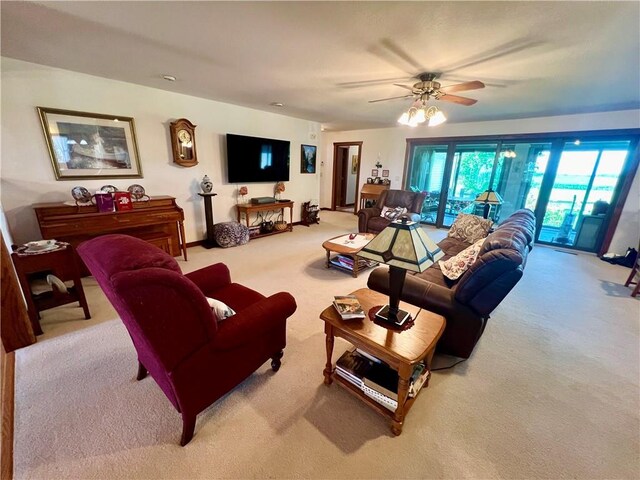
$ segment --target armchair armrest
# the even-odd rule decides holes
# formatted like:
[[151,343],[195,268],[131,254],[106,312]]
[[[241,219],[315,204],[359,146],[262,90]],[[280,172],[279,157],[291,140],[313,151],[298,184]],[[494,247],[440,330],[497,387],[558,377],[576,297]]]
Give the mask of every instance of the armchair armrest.
[[219,350],[228,350],[236,348],[253,339],[260,336],[273,329],[280,323],[284,324],[288,318],[296,311],[297,307],[295,300],[289,293],[280,292],[256,302],[235,315],[219,323],[217,332],[211,344],[212,348]]
[[231,280],[229,269],[224,263],[218,263],[194,271],[185,275],[185,277],[192,281],[203,292],[205,296],[211,296],[210,294],[221,288],[230,284]]
[[358,211],[358,227],[359,233],[367,233],[367,226],[370,218],[380,216],[381,212],[381,209],[377,207],[370,207],[368,208],[363,208]]

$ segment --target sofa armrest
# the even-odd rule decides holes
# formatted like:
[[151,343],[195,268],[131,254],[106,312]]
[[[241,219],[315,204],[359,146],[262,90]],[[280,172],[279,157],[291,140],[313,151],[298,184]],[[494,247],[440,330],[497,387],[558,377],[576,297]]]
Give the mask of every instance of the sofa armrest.
[[[441,315],[447,316],[455,311],[455,298],[454,293],[451,289],[417,278],[412,275],[407,275],[401,296],[401,300],[411,304]],[[389,276],[387,268],[377,268],[370,274],[367,284],[370,289],[389,295]]]
[[205,296],[210,296],[211,293],[231,283],[230,273],[228,267],[223,263],[218,263],[194,271],[186,274],[185,277],[192,281],[202,291]]
[[250,341],[281,325],[285,328],[286,319],[296,311],[297,307],[295,300],[289,293],[280,292],[253,304],[234,315],[218,323],[218,330],[211,344],[212,348],[219,350],[228,350],[236,348]]
[[363,208],[358,211],[358,229],[359,233],[367,233],[367,226],[370,218],[376,217],[381,215],[381,209],[377,207],[370,207],[368,208]]

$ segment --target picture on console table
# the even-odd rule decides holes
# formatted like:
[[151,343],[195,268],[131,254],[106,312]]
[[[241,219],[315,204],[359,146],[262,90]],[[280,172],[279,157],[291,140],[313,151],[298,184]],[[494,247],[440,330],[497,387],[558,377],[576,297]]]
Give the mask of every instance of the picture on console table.
[[142,177],[142,173],[135,134],[133,118],[119,116],[37,107],[55,175],[56,180],[102,178],[131,178]]
[[317,147],[309,145],[301,145],[301,173],[316,173],[316,159]]

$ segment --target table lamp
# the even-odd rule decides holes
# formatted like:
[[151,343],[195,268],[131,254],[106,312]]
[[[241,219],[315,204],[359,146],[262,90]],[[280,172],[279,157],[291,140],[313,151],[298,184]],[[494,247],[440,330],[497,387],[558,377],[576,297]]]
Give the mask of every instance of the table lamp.
[[491,205],[502,205],[503,201],[502,197],[496,192],[490,188],[479,194],[476,198],[474,203],[484,204],[483,218],[487,219],[490,211]]
[[383,230],[360,251],[358,256],[374,260],[389,265],[389,305],[384,306],[375,313],[375,318],[397,325],[401,325],[411,318],[409,313],[399,309],[399,302],[405,279],[406,271],[422,272],[445,255],[437,245],[416,222],[410,221],[406,216],[392,222]]

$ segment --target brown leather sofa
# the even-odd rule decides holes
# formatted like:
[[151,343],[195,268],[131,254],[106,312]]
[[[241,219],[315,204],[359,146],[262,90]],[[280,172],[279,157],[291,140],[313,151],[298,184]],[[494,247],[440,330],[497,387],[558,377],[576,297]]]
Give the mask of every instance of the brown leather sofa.
[[[522,276],[528,253],[532,248],[536,225],[534,214],[531,210],[523,209],[515,212],[497,227],[488,235],[474,264],[457,281],[451,281],[443,275],[437,262],[421,274],[407,275],[401,298],[406,302],[445,316],[447,324],[444,332],[437,346],[439,352],[464,358],[469,357],[483,332],[490,314],[514,287]],[[369,288],[387,294],[389,277],[387,268],[378,268],[371,273],[368,282]],[[445,254],[444,261],[467,248],[470,244],[454,238],[447,237],[438,244]]]
[[416,192],[400,190],[385,190],[380,195],[375,206],[358,210],[358,227],[360,233],[378,233],[388,226],[391,221],[381,216],[382,208],[386,206],[391,208],[400,207],[407,208],[407,212],[413,221],[420,222],[420,215],[427,192]]

